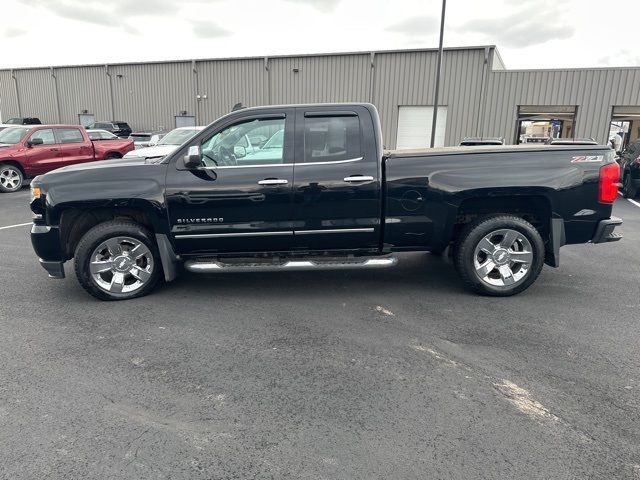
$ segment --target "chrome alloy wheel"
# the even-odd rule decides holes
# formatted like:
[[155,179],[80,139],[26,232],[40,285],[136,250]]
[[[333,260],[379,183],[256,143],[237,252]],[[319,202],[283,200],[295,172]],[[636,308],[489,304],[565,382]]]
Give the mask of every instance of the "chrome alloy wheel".
[[15,190],[20,186],[21,182],[20,176],[18,172],[14,168],[8,167],[0,168],[0,185],[8,190]]
[[522,233],[511,229],[500,229],[492,232],[482,238],[474,250],[474,262],[475,272],[479,279],[490,285],[500,287],[512,286],[523,281],[530,269],[534,258],[531,243]]
[[140,241],[130,237],[115,237],[102,242],[92,253],[89,266],[91,275],[95,283],[104,290],[112,294],[128,294],[136,291],[143,287],[147,281],[151,278],[154,266],[152,252]]

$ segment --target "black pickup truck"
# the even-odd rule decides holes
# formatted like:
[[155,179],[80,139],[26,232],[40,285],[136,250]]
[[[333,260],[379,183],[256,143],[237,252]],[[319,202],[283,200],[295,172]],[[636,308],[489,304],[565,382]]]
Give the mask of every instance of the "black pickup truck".
[[160,280],[174,280],[180,265],[192,272],[361,268],[382,268],[396,263],[395,253],[408,251],[451,252],[456,270],[467,285],[479,293],[503,297],[521,292],[534,282],[545,263],[558,267],[560,247],[566,244],[611,242],[621,237],[613,231],[622,221],[610,215],[618,191],[619,168],[608,146],[568,146],[471,147],[383,152],[379,117],[373,104],[317,104],[247,108],[225,115],[165,158],[110,160],[61,168],[33,179],[31,208],[35,215],[30,238],[41,263],[52,277],[64,278],[64,262],[74,257],[77,279],[89,293],[103,300],[129,299],[149,293]]

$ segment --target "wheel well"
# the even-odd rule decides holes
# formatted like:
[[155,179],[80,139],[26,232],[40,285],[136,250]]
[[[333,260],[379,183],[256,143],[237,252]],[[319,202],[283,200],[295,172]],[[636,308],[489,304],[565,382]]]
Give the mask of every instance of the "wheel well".
[[108,158],[122,158],[122,155],[118,152],[109,152],[105,155],[105,159]]
[[490,215],[509,214],[520,217],[532,224],[540,233],[546,244],[549,240],[550,236],[551,204],[545,196],[499,196],[497,197],[471,198],[463,201],[458,210],[452,237],[453,242],[457,239],[466,225],[481,217]]
[[12,160],[0,160],[0,165],[5,164],[12,165],[16,167],[20,170],[25,180],[27,177],[26,173],[22,166],[19,162]]
[[66,210],[62,213],[60,221],[60,229],[61,243],[63,246],[66,260],[72,258],[77,245],[86,232],[95,226],[106,221],[119,219],[130,220],[143,225],[153,231],[153,226],[148,216],[144,211],[126,208],[99,208],[101,209],[84,210],[72,209]]

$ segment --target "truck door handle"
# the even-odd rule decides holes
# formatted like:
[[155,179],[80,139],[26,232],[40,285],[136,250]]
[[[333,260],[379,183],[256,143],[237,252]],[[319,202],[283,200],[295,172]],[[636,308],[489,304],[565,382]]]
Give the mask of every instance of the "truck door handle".
[[288,180],[284,179],[265,179],[257,182],[260,185],[281,185],[288,184]]
[[353,183],[360,182],[373,181],[375,177],[371,176],[357,175],[352,175],[354,176],[349,176],[344,178],[345,183],[346,182]]
[[50,148],[50,151],[59,151],[59,148]]

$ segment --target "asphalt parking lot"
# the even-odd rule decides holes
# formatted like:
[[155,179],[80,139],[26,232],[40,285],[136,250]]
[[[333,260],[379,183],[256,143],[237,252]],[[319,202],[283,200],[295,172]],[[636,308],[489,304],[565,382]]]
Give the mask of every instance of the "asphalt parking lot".
[[[624,239],[616,244],[563,247],[560,270],[546,267],[535,285],[519,296],[505,299],[480,298],[463,289],[452,268],[440,258],[424,254],[403,255],[398,268],[380,271],[236,274],[206,277],[188,273],[146,298],[108,304],[93,299],[80,288],[67,264],[67,280],[49,280],[31,250],[27,226],[0,229],[0,470],[0,479],[119,479],[310,478],[314,479],[497,478],[640,478],[640,208],[620,198],[613,213],[624,218]],[[30,222],[27,189],[18,193],[0,195],[0,227]]]

